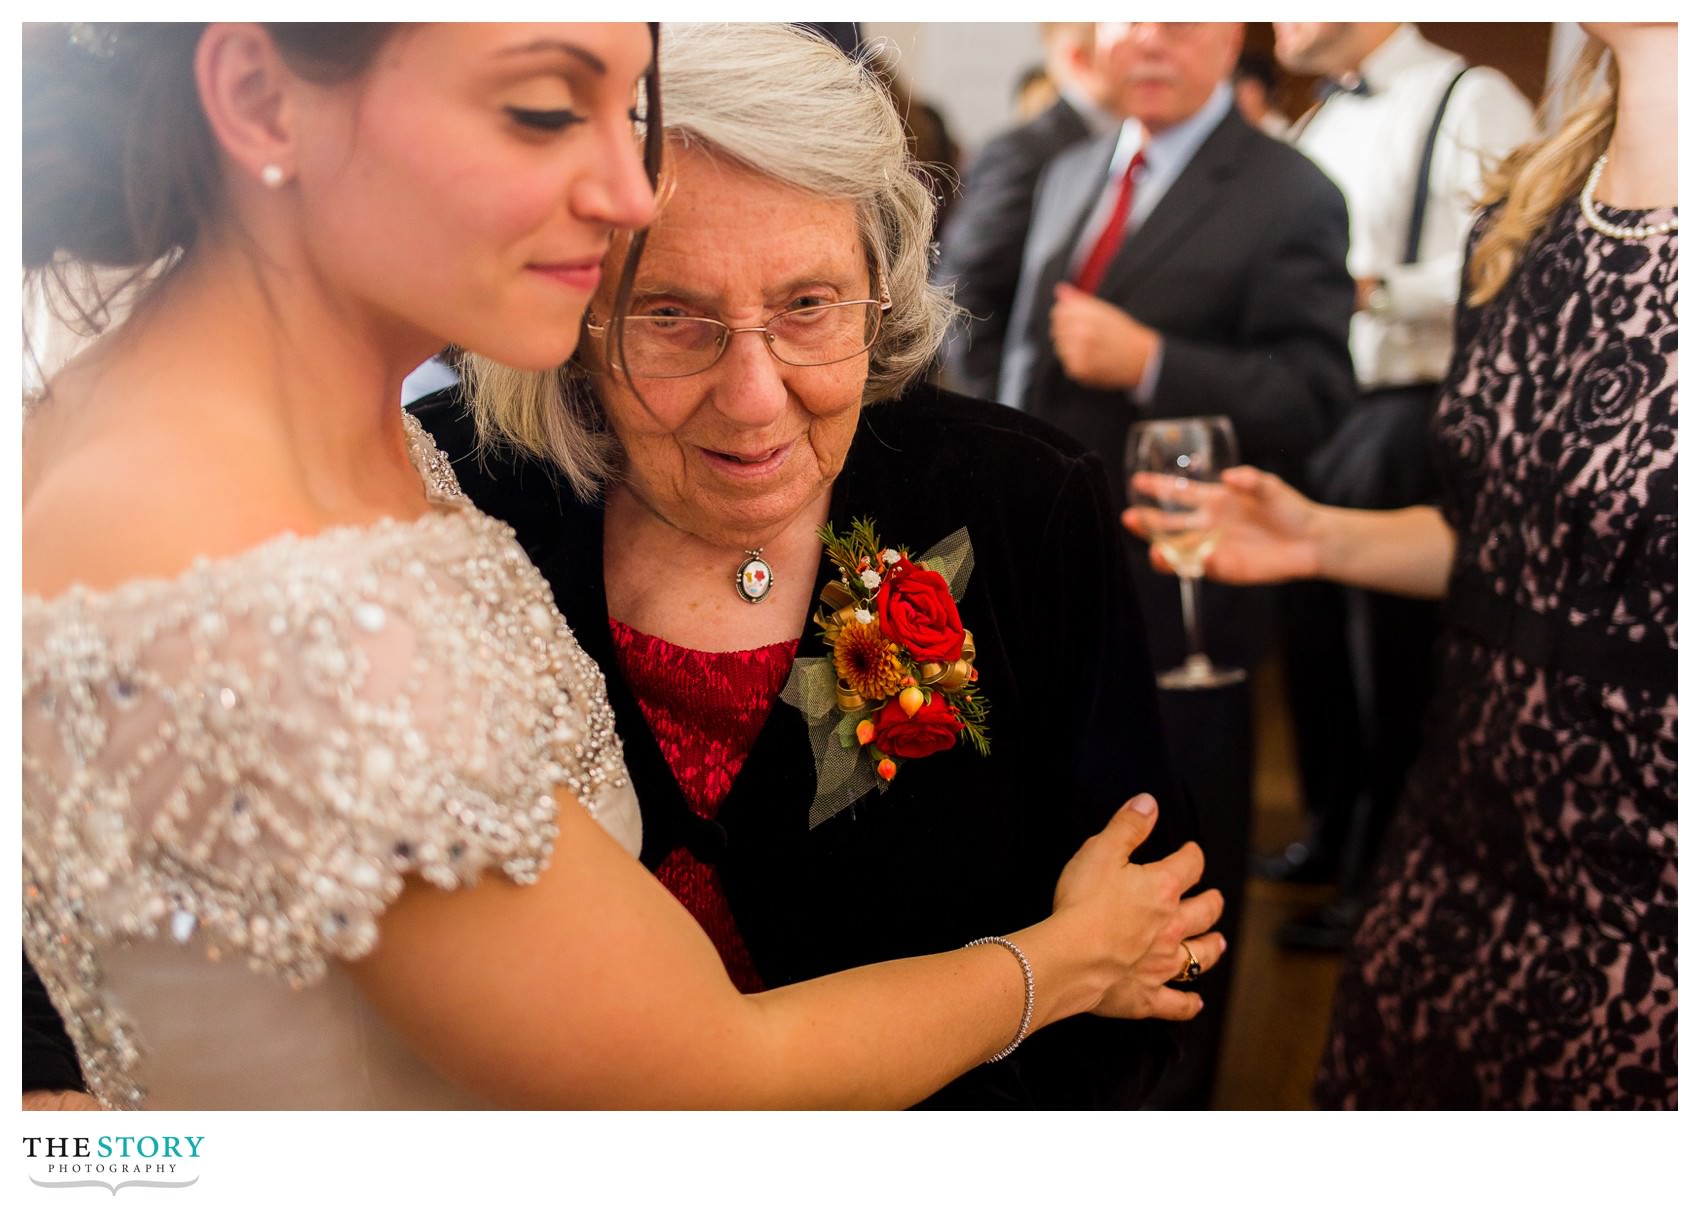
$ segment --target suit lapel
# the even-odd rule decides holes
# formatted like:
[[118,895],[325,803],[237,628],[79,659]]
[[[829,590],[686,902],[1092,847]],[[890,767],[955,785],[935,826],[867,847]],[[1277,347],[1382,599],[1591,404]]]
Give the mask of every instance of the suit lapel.
[[1188,235],[1206,222],[1227,194],[1242,162],[1245,139],[1253,133],[1238,115],[1231,110],[1198,148],[1189,163],[1149,215],[1118,252],[1107,269],[1098,294],[1112,300],[1123,297],[1123,287],[1146,275],[1182,245]]
[[1112,136],[1099,140],[1094,146],[1093,154],[1081,157],[1066,190],[1059,190],[1059,195],[1075,200],[1073,212],[1058,242],[1053,245],[1051,255],[1040,278],[1041,298],[1048,300],[1052,289],[1067,278],[1072,253],[1079,243],[1086,225],[1105,188],[1117,138]]
[[1059,369],[1050,338],[1049,318],[1055,286],[1067,279],[1071,257],[1087,222],[1104,189],[1118,136],[1113,134],[1094,141],[1082,155],[1057,162],[1064,172],[1048,195],[1056,201],[1047,214],[1035,212],[1034,229],[1050,239],[1050,253],[1036,277],[1027,329],[1035,354],[1023,395],[1028,401],[1047,397],[1052,379]]

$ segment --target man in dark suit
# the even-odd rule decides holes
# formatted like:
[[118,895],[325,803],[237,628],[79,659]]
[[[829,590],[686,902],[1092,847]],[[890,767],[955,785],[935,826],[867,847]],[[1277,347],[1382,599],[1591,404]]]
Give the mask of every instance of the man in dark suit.
[[1054,22],[1040,25],[1046,51],[1046,73],[1056,85],[1059,99],[1032,120],[990,139],[971,161],[959,201],[942,233],[941,258],[934,279],[954,287],[956,301],[968,313],[945,348],[945,363],[950,386],[966,394],[989,399],[994,394],[1038,177],[1046,164],[1061,151],[1089,137],[1118,129],[1120,119],[1106,108],[1106,80],[1094,60],[1094,25],[1087,22]]
[[[1343,416],[1355,394],[1347,339],[1355,288],[1346,268],[1347,213],[1340,191],[1304,156],[1255,130],[1235,110],[1229,80],[1244,37],[1238,24],[1136,23],[1098,26],[1100,61],[1110,74],[1112,104],[1125,119],[1118,132],[1071,147],[1049,163],[1038,185],[997,398],[1054,423],[1120,470],[1130,423],[1153,418],[1221,413],[1233,419],[1243,461],[1292,477]],[[1247,856],[1251,797],[1251,697],[1245,684],[1216,689],[1165,692],[1160,699],[1177,769],[1195,802],[1214,879],[1230,899],[1222,924],[1232,933]],[[1238,589],[1207,583],[1200,587],[1206,648],[1219,663],[1251,668],[1274,631],[1274,599],[1267,589]],[[1155,668],[1172,669],[1186,654],[1176,582],[1151,571],[1142,545],[1131,553]],[[1214,1048],[1157,1099],[1157,1105],[1205,1106],[1214,1072]],[[1226,989],[1203,990],[1207,1015],[1220,1014]]]
[[[1228,82],[1243,34],[1236,24],[1128,23],[1100,48],[1112,76],[1111,100],[1125,120],[1115,133],[1070,147],[1048,164],[1038,187],[997,398],[1058,423],[1120,468],[1127,425],[1146,418],[1220,412],[1234,419],[1245,460],[1278,470],[1296,467],[1333,427],[1355,396],[1346,336],[1355,293],[1345,266],[1347,211],[1338,189],[1303,156],[1252,129],[1234,110]],[[1142,154],[1122,239],[1091,293],[1070,285],[1112,208],[1113,179],[1136,153]]]

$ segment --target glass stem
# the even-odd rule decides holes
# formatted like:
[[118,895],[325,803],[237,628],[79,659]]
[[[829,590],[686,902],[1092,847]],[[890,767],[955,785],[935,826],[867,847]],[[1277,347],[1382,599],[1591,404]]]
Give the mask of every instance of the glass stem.
[[1183,618],[1189,653],[1187,664],[1192,665],[1208,664],[1208,659],[1204,653],[1198,607],[1198,577],[1179,576]]

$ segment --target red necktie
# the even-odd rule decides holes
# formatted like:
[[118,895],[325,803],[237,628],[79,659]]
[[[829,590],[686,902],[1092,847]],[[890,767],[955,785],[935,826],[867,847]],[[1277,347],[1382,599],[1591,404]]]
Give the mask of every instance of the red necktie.
[[1096,237],[1086,258],[1076,276],[1074,284],[1081,290],[1090,293],[1095,291],[1121,243],[1124,230],[1131,207],[1134,174],[1145,163],[1142,150],[1132,157],[1118,181],[1116,197],[1108,218]]

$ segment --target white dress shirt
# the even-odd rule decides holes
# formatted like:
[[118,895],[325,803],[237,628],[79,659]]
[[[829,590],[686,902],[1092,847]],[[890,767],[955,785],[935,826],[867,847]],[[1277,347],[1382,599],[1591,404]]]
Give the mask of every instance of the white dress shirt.
[[1423,146],[1444,90],[1466,61],[1424,39],[1406,23],[1365,59],[1359,73],[1372,92],[1366,97],[1343,92],[1330,97],[1301,128],[1294,142],[1334,180],[1347,201],[1351,232],[1347,263],[1354,278],[1382,278],[1387,287],[1376,308],[1353,315],[1350,348],[1359,385],[1363,390],[1441,381],[1447,369],[1465,242],[1481,190],[1484,164],[1498,159],[1534,134],[1531,105],[1507,78],[1491,68],[1472,67],[1453,90],[1434,149],[1426,210],[1416,263],[1402,265]]

